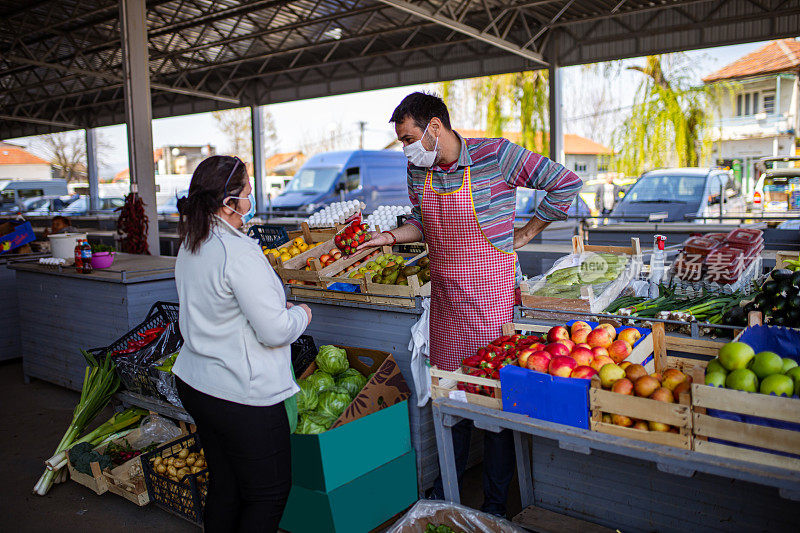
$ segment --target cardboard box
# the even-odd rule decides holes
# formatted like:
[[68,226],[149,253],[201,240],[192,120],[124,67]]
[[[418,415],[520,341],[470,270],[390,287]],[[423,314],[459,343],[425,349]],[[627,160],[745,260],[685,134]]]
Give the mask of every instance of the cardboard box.
[[[380,525],[415,502],[418,498],[416,466],[416,457],[413,450],[398,458],[351,481],[329,492],[316,491],[296,485],[292,486],[286,507],[280,525],[280,529],[293,533],[317,533],[322,532],[365,533]],[[358,448],[358,443],[353,443],[353,448]]]
[[0,233],[0,254],[2,254],[21,247],[35,240],[35,235],[30,222],[17,223],[7,222],[2,225]]
[[[292,472],[293,484],[307,489],[329,492],[411,451],[409,414],[407,400],[410,396],[410,391],[393,357],[386,352],[356,348],[343,347],[347,352],[350,365],[366,375],[376,373],[327,432],[312,435],[296,434],[291,435],[292,453]],[[306,377],[316,370],[316,363],[312,363],[302,376]]]

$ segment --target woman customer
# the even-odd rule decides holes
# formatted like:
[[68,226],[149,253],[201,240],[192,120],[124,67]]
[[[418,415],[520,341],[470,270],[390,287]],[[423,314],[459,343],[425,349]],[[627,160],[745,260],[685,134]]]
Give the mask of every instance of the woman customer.
[[255,214],[255,202],[245,165],[236,157],[214,156],[202,161],[193,175],[187,197],[178,200],[180,245],[175,271],[179,300],[180,329],[185,341],[173,369],[181,402],[195,421],[210,472],[204,519],[205,531],[277,531],[290,488],[290,432],[285,401],[299,391],[291,372],[290,344],[302,334],[312,318],[308,306],[286,304],[282,283],[263,255],[259,245],[239,229]]

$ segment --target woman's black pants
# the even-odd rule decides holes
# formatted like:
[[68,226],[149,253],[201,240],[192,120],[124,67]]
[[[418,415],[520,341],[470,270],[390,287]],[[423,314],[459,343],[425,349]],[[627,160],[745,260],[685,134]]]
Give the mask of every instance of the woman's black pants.
[[195,421],[209,470],[209,484],[204,514],[205,532],[276,532],[291,488],[291,458],[289,424],[283,401],[273,406],[259,407],[244,405],[217,398],[200,392],[176,378],[177,388],[183,406]]

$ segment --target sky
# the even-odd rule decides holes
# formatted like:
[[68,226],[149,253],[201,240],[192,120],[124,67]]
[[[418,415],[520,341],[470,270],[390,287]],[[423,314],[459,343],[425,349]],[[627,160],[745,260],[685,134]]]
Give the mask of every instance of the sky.
[[[366,121],[364,144],[365,149],[381,149],[394,139],[393,127],[388,123],[391,112],[404,96],[416,90],[431,89],[432,86],[415,85],[403,87],[269,105],[267,109],[273,116],[279,143],[278,151],[285,152],[298,150],[310,139],[319,139],[338,126],[348,134],[354,149],[358,147],[358,121]],[[586,106],[582,99],[587,90],[594,90],[594,83],[604,83],[612,96],[609,107],[622,107],[630,105],[640,74],[622,69],[614,79],[595,79],[581,66],[564,68],[565,128],[567,132],[589,135],[585,130],[586,119],[578,118],[593,113],[592,106]],[[168,145],[202,145],[208,143],[217,147],[217,152],[226,153],[229,149],[229,144],[224,134],[219,131],[210,113],[156,119],[153,123],[153,147]],[[758,48],[765,43],[749,43],[687,52],[696,68],[694,75],[700,84],[700,78]],[[99,128],[100,135],[111,147],[104,156],[104,166],[100,170],[101,177],[109,177],[128,166],[125,125]],[[29,146],[34,138],[28,137],[8,140]],[[641,64],[643,59],[632,59],[625,64]]]

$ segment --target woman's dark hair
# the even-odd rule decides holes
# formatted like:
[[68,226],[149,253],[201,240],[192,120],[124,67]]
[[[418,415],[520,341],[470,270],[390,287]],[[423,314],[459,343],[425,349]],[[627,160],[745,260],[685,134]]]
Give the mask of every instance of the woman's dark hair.
[[[194,171],[187,196],[179,199],[177,205],[180,216],[178,227],[180,239],[193,254],[208,237],[214,215],[223,205],[223,200],[227,197],[240,195],[249,178],[244,164],[239,158],[227,156],[212,156],[202,161]],[[229,207],[238,208],[238,200],[231,200],[235,204]]]
[[446,129],[450,131],[451,127],[449,113],[447,107],[442,98],[435,95],[422,92],[414,92],[404,98],[394,111],[390,119],[390,123],[400,123],[404,121],[407,116],[411,117],[417,127],[424,130],[432,118],[439,118]]

